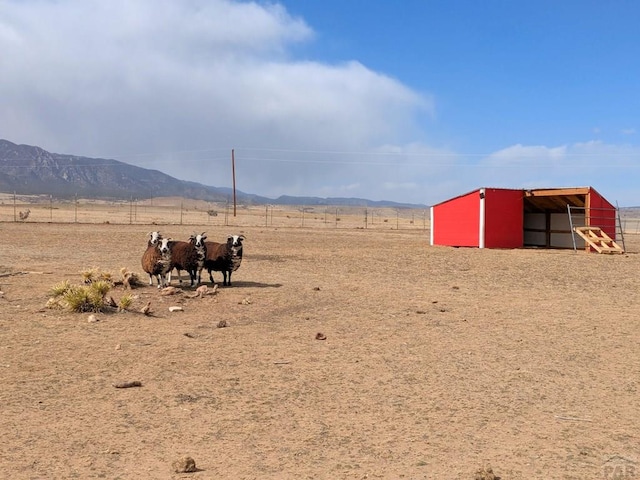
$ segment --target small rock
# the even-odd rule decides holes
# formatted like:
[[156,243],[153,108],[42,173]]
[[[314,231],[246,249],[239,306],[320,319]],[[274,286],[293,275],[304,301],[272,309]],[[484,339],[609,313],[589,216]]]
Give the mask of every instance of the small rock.
[[492,466],[488,466],[483,468],[476,471],[475,476],[475,480],[499,480],[499,477],[496,476],[493,471],[491,467]]
[[201,298],[209,293],[209,289],[207,285],[200,285],[196,290],[196,294]]
[[88,316],[88,323],[95,323],[99,321],[96,315],[92,314]]
[[179,306],[171,306],[170,308],[169,306],[169,311],[172,312],[182,311],[184,310],[183,307]]
[[252,303],[250,297],[246,297],[240,302],[239,303],[243,305],[248,305]]
[[186,456],[177,460],[172,463],[172,468],[175,473],[190,473],[198,471],[196,467],[195,461],[192,457]]
[[318,340],[326,340],[326,335],[320,332],[318,332],[315,337],[317,341]]
[[170,286],[168,286],[160,290],[160,295],[166,296],[167,295],[172,295],[180,293],[182,293],[182,290],[176,287]]
[[115,346],[115,350],[121,350],[121,344],[118,344]]
[[220,320],[217,325],[217,328],[223,328],[228,327],[228,324],[226,320]]
[[320,287],[317,287],[317,286],[312,289],[315,291],[320,291]]

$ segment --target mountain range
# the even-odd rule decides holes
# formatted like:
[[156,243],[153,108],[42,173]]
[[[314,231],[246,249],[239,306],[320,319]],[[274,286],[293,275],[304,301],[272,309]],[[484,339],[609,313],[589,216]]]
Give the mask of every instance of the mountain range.
[[[213,202],[227,202],[234,194],[231,188],[209,186],[194,182],[181,180],[156,170],[142,168],[112,159],[93,158],[66,154],[51,153],[37,146],[19,145],[0,138],[0,192],[28,195],[50,195],[60,198],[72,198],[76,195],[83,198],[134,199],[174,196]],[[274,199],[244,192],[236,191],[236,198],[239,203],[248,204],[308,205],[332,205],[411,208],[426,206],[386,201],[373,201],[361,198],[317,197],[299,197],[283,195]]]

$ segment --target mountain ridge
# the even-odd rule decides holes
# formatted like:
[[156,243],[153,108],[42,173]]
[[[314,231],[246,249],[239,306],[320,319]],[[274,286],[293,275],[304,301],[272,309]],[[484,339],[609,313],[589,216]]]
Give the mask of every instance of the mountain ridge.
[[[16,144],[0,138],[0,191],[25,195],[47,194],[62,198],[71,198],[78,195],[89,198],[138,199],[165,196],[178,196],[191,199],[215,202],[228,201],[234,192],[231,188],[209,186],[195,182],[177,179],[158,170],[142,168],[113,159],[95,158],[66,154],[51,153],[37,146]],[[394,202],[390,201],[374,201],[362,198],[334,197],[296,196],[282,195],[276,198],[271,198],[236,190],[236,200],[248,204],[307,205],[337,205],[371,207],[423,208],[427,205]]]

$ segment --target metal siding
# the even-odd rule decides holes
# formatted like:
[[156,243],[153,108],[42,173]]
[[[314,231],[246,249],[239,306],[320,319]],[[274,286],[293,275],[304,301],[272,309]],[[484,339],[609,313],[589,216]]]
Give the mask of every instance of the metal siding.
[[519,248],[523,247],[524,237],[524,222],[523,191],[519,190],[495,189],[486,189],[485,198],[485,244],[486,248]]
[[476,190],[465,195],[443,202],[432,207],[432,236],[434,245],[456,246],[463,247],[479,247],[478,237],[480,204],[479,191]]
[[599,227],[610,237],[614,240],[616,240],[616,210],[614,206],[598,193],[595,189],[591,188],[589,192],[589,225],[595,227]]

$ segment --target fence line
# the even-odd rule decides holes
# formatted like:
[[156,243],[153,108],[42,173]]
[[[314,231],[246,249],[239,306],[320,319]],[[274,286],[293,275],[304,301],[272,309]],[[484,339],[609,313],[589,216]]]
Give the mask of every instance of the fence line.
[[123,202],[110,202],[87,200],[60,200],[39,198],[38,201],[14,201],[10,199],[0,202],[0,222],[73,223],[149,224],[240,226],[290,227],[303,228],[342,228],[424,230],[429,228],[429,209],[352,207],[344,206],[293,206],[271,205],[239,205],[234,216],[232,204],[187,201],[168,203],[159,199]]

